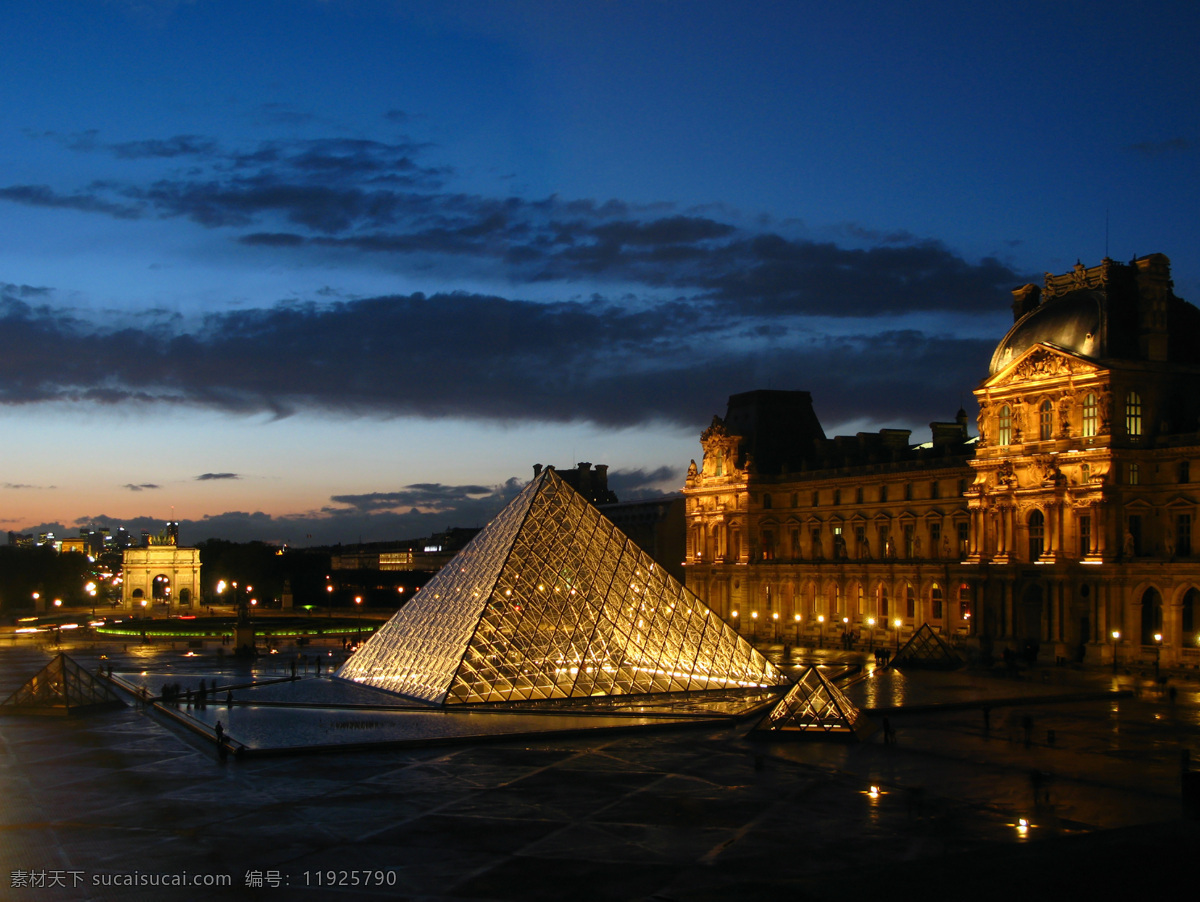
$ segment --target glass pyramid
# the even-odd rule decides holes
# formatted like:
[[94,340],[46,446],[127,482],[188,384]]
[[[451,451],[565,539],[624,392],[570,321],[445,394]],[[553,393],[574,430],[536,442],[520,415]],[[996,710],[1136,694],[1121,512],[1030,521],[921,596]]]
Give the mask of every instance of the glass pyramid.
[[429,583],[336,672],[336,676],[433,704],[507,703],[609,696],[760,688],[785,682],[777,669],[548,467]]
[[936,669],[954,669],[963,666],[963,660],[953,648],[933,630],[930,624],[926,623],[917,629],[909,640],[894,656],[890,662],[890,666]]
[[68,713],[84,709],[104,707],[120,707],[124,704],[108,684],[100,680],[65,654],[61,653],[0,704],[0,712],[13,711],[24,713]]
[[845,738],[860,737],[870,732],[871,726],[852,702],[814,666],[806,670],[788,692],[757,726],[756,731],[769,733],[782,732],[807,733]]

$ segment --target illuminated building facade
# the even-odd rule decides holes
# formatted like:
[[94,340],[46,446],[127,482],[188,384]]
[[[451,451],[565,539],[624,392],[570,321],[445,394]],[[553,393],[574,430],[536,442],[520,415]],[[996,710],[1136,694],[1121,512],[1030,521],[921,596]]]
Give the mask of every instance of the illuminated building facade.
[[801,637],[836,642],[846,628],[878,646],[927,622],[942,635],[958,636],[990,655],[1006,648],[1057,660],[1200,666],[1200,558],[1193,533],[1200,491],[1200,311],[1174,296],[1167,257],[1153,254],[1124,265],[1107,260],[1014,291],[1014,325],[993,354],[987,377],[974,392],[980,406],[978,441],[967,441],[965,414],[953,424],[933,424],[932,442],[909,447],[907,433],[892,430],[826,440],[805,392],[753,392],[731,398],[729,412],[702,435],[703,463],[687,476],[687,585],[742,632],[764,639]]

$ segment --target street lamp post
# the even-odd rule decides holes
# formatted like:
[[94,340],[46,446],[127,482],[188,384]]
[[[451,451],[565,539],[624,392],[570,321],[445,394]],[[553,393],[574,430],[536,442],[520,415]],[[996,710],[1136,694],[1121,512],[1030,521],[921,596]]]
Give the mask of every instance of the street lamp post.
[[1162,633],[1154,633],[1155,649],[1155,676],[1158,677],[1160,672],[1161,646],[1162,644]]
[[873,640],[873,632],[876,622],[873,617],[867,619],[867,623],[869,628],[869,639],[868,644],[874,649]]
[[752,619],[752,643],[756,641],[757,633],[757,626],[758,612],[753,610],[751,615]]
[[898,617],[892,622],[895,629],[895,641],[896,651],[898,652],[900,648],[900,633],[902,622]]
[[796,645],[799,646],[800,644],[800,629],[801,615],[797,612],[794,617],[796,636]]
[[1118,667],[1118,644],[1122,634],[1117,630],[1113,630],[1111,633],[1111,637],[1113,641],[1113,646],[1112,665],[1114,675],[1117,671]]
[[823,614],[818,616],[819,632],[819,636],[818,647],[823,647],[823,632],[825,617]]
[[778,641],[778,622],[779,616],[778,612],[772,612],[773,626],[773,632],[772,641],[773,643]]

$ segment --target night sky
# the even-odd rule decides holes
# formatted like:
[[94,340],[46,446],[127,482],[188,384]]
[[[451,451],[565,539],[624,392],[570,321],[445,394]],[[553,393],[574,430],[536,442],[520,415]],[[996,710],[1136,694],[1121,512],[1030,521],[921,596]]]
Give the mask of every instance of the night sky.
[[185,543],[215,537],[317,544],[413,537],[451,526],[482,525],[541,464],[606,463],[622,500],[678,490],[702,430],[733,393],[759,388],[810,390],[827,435],[902,426],[925,441],[930,420],[950,420],[985,374],[991,351],[1011,323],[1010,289],[1074,266],[1162,251],[1172,259],[1177,295],[1200,301],[1199,5],[1191,3],[950,3],[388,2],[381,0],[18,0],[4,6],[0,139],[0,517],[6,530],[75,533],[81,524],[154,528],[174,515]]

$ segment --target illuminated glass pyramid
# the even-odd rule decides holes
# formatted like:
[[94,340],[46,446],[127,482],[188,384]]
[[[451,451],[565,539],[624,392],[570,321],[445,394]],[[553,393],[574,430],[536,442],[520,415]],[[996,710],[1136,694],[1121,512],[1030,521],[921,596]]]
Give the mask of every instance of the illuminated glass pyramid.
[[904,646],[891,659],[890,666],[902,668],[955,669],[964,666],[963,660],[951,646],[935,632],[929,624],[925,623],[918,629]]
[[110,707],[123,707],[123,703],[109,685],[90,673],[65,654],[61,653],[0,704],[0,712],[65,714]]
[[759,732],[775,735],[788,733],[847,739],[861,738],[873,731],[873,726],[863,717],[856,706],[813,665],[806,670],[789,691],[755,728]]
[[786,682],[775,667],[548,467],[429,583],[336,672],[336,676],[433,704],[471,704],[758,688]]

